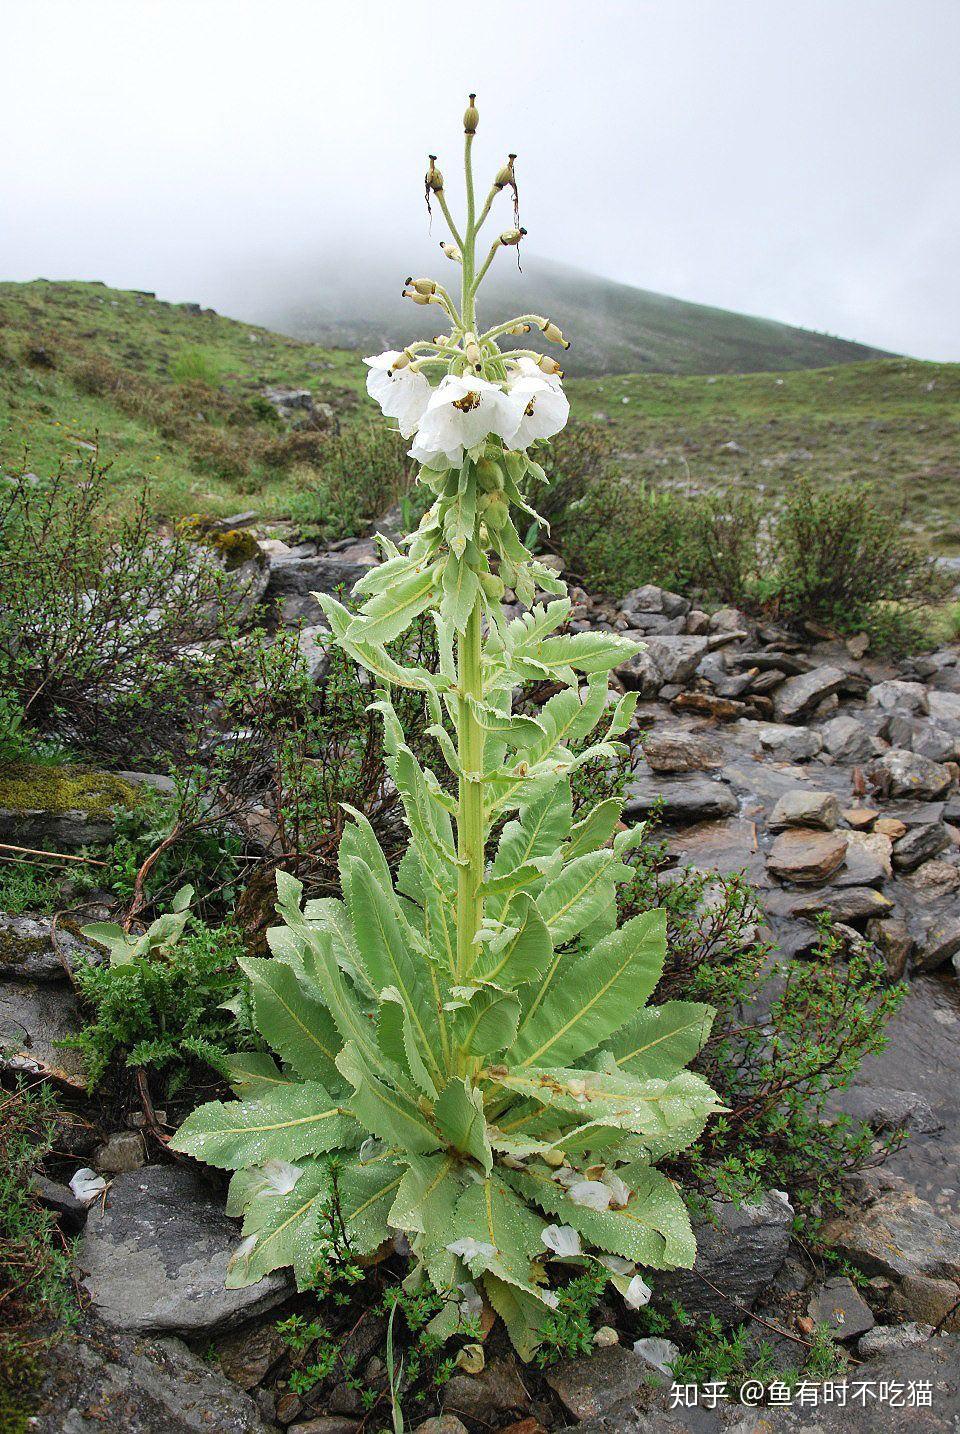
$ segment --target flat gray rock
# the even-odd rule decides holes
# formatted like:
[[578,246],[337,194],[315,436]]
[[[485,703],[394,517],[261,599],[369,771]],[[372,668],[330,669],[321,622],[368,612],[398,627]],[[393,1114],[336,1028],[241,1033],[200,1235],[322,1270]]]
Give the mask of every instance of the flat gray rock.
[[360,542],[341,552],[321,554],[315,557],[284,557],[270,565],[265,597],[268,602],[276,602],[284,623],[293,624],[305,619],[315,624],[320,615],[319,606],[312,594],[316,592],[335,593],[341,586],[348,591],[377,562],[372,543]]
[[696,1320],[715,1315],[726,1325],[743,1323],[743,1306],[750,1307],[761,1290],[774,1278],[786,1257],[790,1245],[793,1211],[781,1192],[768,1192],[759,1205],[739,1207],[717,1201],[710,1202],[716,1223],[702,1222],[696,1226],[697,1254],[693,1269],[657,1273],[653,1282],[657,1304],[676,1299]]
[[72,990],[56,984],[9,980],[0,983],[0,1068],[40,1074],[80,1089],[86,1082],[86,1072],[78,1051],[60,1048],[58,1042],[77,1033],[80,1024]]
[[67,979],[67,973],[82,965],[97,965],[103,960],[102,952],[60,926],[57,930],[55,941],[50,919],[0,913],[0,979],[9,978],[42,982]]
[[225,1288],[228,1260],[239,1242],[238,1227],[223,1214],[223,1200],[205,1187],[191,1170],[179,1167],[154,1166],[117,1176],[110,1187],[104,1210],[92,1207],[77,1259],[82,1286],[99,1318],[110,1327],[134,1332],[159,1331],[194,1335],[225,1329],[275,1306],[291,1292],[287,1275],[274,1272],[258,1284],[242,1289]]
[[45,1359],[46,1370],[39,1405],[29,1423],[33,1434],[138,1434],[269,1434],[253,1400],[177,1339],[163,1338],[150,1341],[106,1329],[96,1321],[85,1319],[81,1328],[66,1335]]
[[846,673],[840,668],[828,665],[788,678],[776,691],[773,700],[776,719],[780,722],[797,722],[813,710],[826,698],[837,692],[846,680]]
[[873,1313],[849,1278],[838,1276],[829,1279],[815,1291],[808,1303],[807,1314],[818,1324],[826,1325],[834,1337],[843,1341],[862,1335],[874,1327],[875,1323]]
[[830,831],[837,827],[840,819],[840,809],[838,799],[832,792],[814,791],[798,788],[784,794],[777,802],[768,820],[768,827],[774,831],[792,827],[810,827]]
[[909,797],[923,801],[934,801],[946,795],[952,783],[953,777],[949,768],[928,758],[903,748],[894,748],[883,754],[871,767],[868,776],[881,794],[891,798]]
[[925,1275],[960,1281],[960,1227],[946,1220],[904,1184],[883,1193],[873,1204],[827,1223],[823,1232],[824,1241],[869,1275],[881,1275],[897,1279],[910,1275]]
[[710,648],[710,639],[701,636],[680,635],[676,636],[650,636],[646,642],[646,651],[656,666],[664,684],[686,682],[693,676],[701,659]]
[[646,817],[661,804],[664,820],[680,823],[696,822],[711,818],[731,817],[737,810],[736,797],[726,783],[698,777],[652,777],[639,779],[627,787],[626,817],[635,821]]

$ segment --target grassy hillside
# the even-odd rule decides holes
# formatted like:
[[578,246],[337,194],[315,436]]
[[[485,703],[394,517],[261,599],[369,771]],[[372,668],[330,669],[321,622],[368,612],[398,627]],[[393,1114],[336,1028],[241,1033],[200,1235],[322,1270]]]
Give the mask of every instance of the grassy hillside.
[[[150,480],[154,513],[164,519],[199,510],[219,515],[250,506],[265,516],[288,516],[311,473],[310,436],[290,434],[258,398],[266,385],[302,386],[333,407],[346,435],[377,417],[362,393],[363,371],[356,353],[317,346],[195,309],[97,285],[41,282],[0,285],[0,468],[9,474],[23,465],[43,476],[61,463],[83,468],[98,438],[118,504]],[[960,548],[960,366],[888,360],[792,373],[710,376],[627,375],[569,382],[576,417],[598,421],[611,433],[629,471],[649,481],[694,489],[716,482],[741,482],[775,491],[803,472],[827,482],[846,477],[871,479],[947,552]]]
[[871,482],[891,505],[903,506],[908,522],[925,533],[939,551],[960,551],[960,366],[892,359],[793,373],[682,377],[623,375],[571,384],[575,417],[599,423],[612,436],[627,472],[652,484],[692,491],[711,485],[743,484],[774,495],[802,474],[824,484],[846,479]]
[[[484,284],[481,318],[491,323],[531,308],[550,317],[575,341],[565,360],[570,376],[596,376],[608,373],[651,371],[684,374],[736,373],[811,368],[890,356],[867,346],[760,318],[688,302],[614,282],[583,271],[524,254],[522,275],[512,261],[495,264]],[[400,345],[412,335],[429,336],[436,332],[436,316],[399,298],[402,277],[391,264],[349,257],[340,263],[303,264],[274,273],[260,271],[227,288],[220,307],[304,339],[368,350]],[[426,271],[442,279],[435,262]]]

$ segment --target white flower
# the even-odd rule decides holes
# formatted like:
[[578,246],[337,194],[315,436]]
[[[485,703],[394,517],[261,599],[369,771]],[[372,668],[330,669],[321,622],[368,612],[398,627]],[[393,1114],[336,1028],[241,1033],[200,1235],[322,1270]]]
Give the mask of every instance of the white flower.
[[552,1224],[543,1229],[541,1237],[545,1246],[560,1256],[575,1256],[582,1253],[580,1237],[578,1232],[572,1227]]
[[639,1275],[634,1275],[623,1294],[625,1303],[629,1309],[636,1310],[648,1304],[652,1296],[652,1291]]
[[609,1209],[613,1199],[613,1193],[608,1185],[600,1181],[582,1180],[571,1185],[566,1193],[575,1204],[588,1208],[601,1211]]
[[472,1237],[464,1237],[447,1245],[446,1250],[462,1258],[469,1263],[477,1259],[488,1260],[497,1253],[496,1246],[486,1242],[478,1241]]
[[511,449],[524,449],[536,440],[551,437],[564,427],[569,417],[569,402],[562,389],[559,376],[544,374],[530,358],[521,357],[518,361],[519,375],[510,381],[507,392],[523,406],[519,425],[507,444]]
[[462,462],[464,450],[473,447],[491,433],[508,442],[517,429],[523,415],[520,400],[506,393],[498,385],[477,377],[446,375],[430,398],[417,431],[416,441],[410,451],[410,456],[433,467],[437,458],[442,456],[448,466],[457,466]]
[[364,359],[370,370],[367,377],[367,391],[379,404],[384,415],[396,419],[402,436],[409,439],[414,433],[431,397],[431,387],[425,376],[408,365],[396,371],[392,371],[392,365],[400,355],[398,351],[388,351]]
[[298,1167],[282,1159],[268,1159],[262,1167],[264,1182],[259,1193],[282,1196],[290,1193],[303,1172],[302,1167]]
[[91,1169],[86,1167],[78,1170],[69,1182],[69,1186],[76,1199],[85,1205],[91,1204],[95,1198],[107,1188],[107,1181]]

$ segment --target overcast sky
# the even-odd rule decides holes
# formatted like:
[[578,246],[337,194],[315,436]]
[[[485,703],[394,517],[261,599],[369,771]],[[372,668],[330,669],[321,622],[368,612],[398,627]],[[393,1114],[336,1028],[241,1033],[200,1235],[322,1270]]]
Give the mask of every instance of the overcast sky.
[[98,278],[115,285],[155,289],[161,297],[216,302],[219,276],[255,261],[279,268],[293,256],[396,246],[398,276],[425,234],[422,182],[425,154],[436,149],[452,189],[459,165],[461,116],[466,90],[479,94],[478,167],[490,173],[515,149],[530,250],[642,287],[823,330],[927,358],[960,360],[960,4],[951,0],[420,0],[29,0],[2,10],[4,140],[0,148],[0,278]]

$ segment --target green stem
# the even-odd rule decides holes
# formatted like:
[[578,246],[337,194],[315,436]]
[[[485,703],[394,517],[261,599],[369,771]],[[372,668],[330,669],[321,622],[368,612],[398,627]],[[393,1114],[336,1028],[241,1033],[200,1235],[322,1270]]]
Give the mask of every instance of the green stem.
[[485,841],[483,787],[478,778],[483,769],[484,753],[484,734],[467,698],[482,699],[482,657],[481,608],[478,600],[469,618],[465,632],[458,642],[457,675],[459,694],[457,729],[459,763],[463,774],[459,779],[457,835],[458,849],[457,944],[457,976],[460,980],[468,974],[476,958],[475,938],[483,919],[482,889]]

